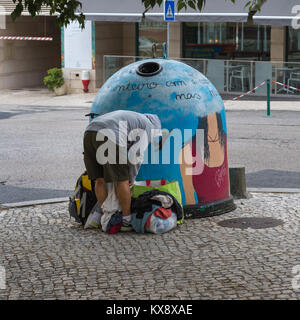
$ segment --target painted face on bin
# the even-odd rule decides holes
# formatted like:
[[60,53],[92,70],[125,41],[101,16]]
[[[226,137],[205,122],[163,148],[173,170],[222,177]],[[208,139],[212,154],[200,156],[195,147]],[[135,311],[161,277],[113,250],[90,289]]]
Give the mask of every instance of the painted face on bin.
[[[182,156],[183,161],[180,167],[182,181],[184,188],[186,203],[190,205],[196,204],[199,199],[203,202],[210,202],[210,197],[216,197],[216,193],[221,191],[222,195],[229,192],[226,184],[227,168],[226,135],[223,128],[222,118],[220,113],[212,113],[198,118],[198,129],[204,130],[204,146],[203,150],[204,154],[200,154],[196,150],[198,141],[194,135],[192,140],[182,148],[180,156]],[[190,165],[190,160],[194,155],[194,162],[192,166]],[[192,175],[188,174],[187,171],[192,167]]]

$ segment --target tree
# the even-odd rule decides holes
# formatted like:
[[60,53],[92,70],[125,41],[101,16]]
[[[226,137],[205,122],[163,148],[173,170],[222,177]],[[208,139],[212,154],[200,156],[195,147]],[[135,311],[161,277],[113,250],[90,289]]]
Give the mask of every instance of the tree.
[[82,5],[80,1],[74,0],[12,0],[16,5],[15,9],[11,14],[11,16],[14,21],[21,16],[22,12],[27,10],[33,18],[41,11],[43,5],[50,9],[50,15],[56,14],[58,24],[61,26],[68,25],[72,21],[78,21],[82,28],[84,28],[85,17],[82,13],[76,14],[78,12],[82,9]]
[[[11,15],[13,20],[15,20],[21,16],[22,12],[26,10],[34,17],[41,11],[42,6],[47,6],[50,10],[51,15],[57,14],[57,21],[60,26],[68,25],[71,21],[78,21],[82,28],[84,27],[85,16],[81,13],[82,5],[80,1],[74,0],[11,0],[17,5]],[[203,9],[207,0],[177,0],[177,10],[178,12],[189,7],[200,12]],[[259,12],[263,4],[268,0],[250,0],[245,5],[249,10],[248,21],[251,22],[253,17],[258,10]],[[156,6],[161,6],[164,0],[141,0],[145,8],[144,15],[150,9]],[[223,0],[226,1],[230,1],[235,4],[236,0]]]

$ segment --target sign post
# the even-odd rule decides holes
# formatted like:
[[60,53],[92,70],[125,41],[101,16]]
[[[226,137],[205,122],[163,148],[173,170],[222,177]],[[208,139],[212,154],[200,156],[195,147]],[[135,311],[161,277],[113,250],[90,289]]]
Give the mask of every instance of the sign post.
[[164,3],[164,21],[175,21],[175,1],[173,0],[165,0]]
[[175,20],[175,1],[173,0],[164,0],[164,21],[168,22],[167,23],[167,57],[169,54],[169,22],[172,21],[174,22]]
[[269,117],[271,115],[270,104],[270,94],[271,90],[270,79],[268,79],[267,82],[267,116]]

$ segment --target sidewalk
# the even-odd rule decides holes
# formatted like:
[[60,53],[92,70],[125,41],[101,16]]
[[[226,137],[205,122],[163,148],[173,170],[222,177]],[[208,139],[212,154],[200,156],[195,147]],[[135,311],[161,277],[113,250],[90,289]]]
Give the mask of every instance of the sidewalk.
[[[85,230],[74,222],[69,220],[66,203],[0,210],[0,267],[6,271],[6,288],[0,287],[0,299],[198,299],[300,299],[300,285],[295,272],[300,264],[299,250],[300,246],[299,230],[300,224],[300,213],[299,194],[252,193],[252,199],[235,201],[238,207],[235,211],[219,216],[203,219],[187,220],[174,231],[161,235],[129,233],[119,233],[115,235],[109,235],[97,230]],[[271,217],[282,220],[284,224],[272,228],[254,229],[229,228],[220,226],[217,222],[240,217]]]
[[71,94],[63,96],[57,96],[53,93],[46,89],[38,89],[10,90],[0,90],[0,104],[7,105],[43,106],[64,107],[86,107],[91,105],[97,93],[77,94]]
[[[267,102],[265,101],[247,100],[238,100],[234,101],[225,101],[225,108],[227,111],[238,110],[258,110],[267,112]],[[287,101],[282,98],[284,100],[280,101],[272,101],[272,97],[270,106],[271,112],[276,110],[277,111],[300,111],[300,98],[299,96],[299,101]]]
[[[23,90],[0,90],[0,98],[1,104],[16,105],[40,106],[67,107],[85,107],[90,106],[96,97],[96,93],[80,94],[71,94],[57,97],[55,94],[50,92],[46,89],[25,89]],[[241,100],[231,101],[225,100],[225,106],[226,110],[267,110],[267,101],[247,100]],[[271,110],[277,110],[300,111],[300,95],[298,101],[293,101],[282,98],[282,101],[271,101]]]

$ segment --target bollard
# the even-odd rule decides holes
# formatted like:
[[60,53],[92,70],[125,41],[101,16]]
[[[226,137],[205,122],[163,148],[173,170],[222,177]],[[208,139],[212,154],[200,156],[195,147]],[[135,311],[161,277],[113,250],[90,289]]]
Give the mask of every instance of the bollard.
[[246,189],[245,167],[230,167],[229,170],[230,185],[231,195],[236,199],[246,199],[250,197]]
[[271,88],[270,81],[268,78],[267,83],[267,116],[270,116],[271,111],[270,108],[270,94]]

